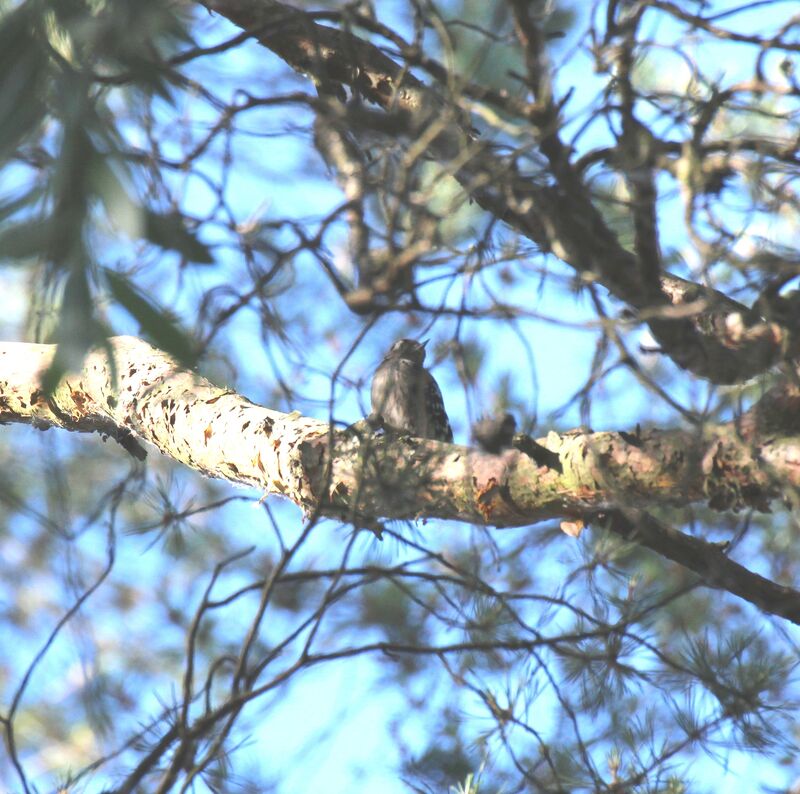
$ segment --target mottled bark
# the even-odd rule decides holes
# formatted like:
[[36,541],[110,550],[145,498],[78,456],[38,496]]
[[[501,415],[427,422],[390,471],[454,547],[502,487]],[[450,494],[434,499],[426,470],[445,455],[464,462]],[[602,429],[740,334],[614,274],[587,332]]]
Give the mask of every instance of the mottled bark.
[[621,506],[627,509],[706,502],[715,510],[768,509],[770,500],[800,486],[800,436],[784,435],[772,424],[768,438],[759,438],[755,419],[742,426],[724,424],[693,430],[651,430],[635,433],[574,431],[562,434],[551,432],[531,447],[522,441],[497,456],[462,446],[408,437],[386,437],[364,430],[333,430],[327,422],[267,409],[176,365],[169,357],[133,336],[112,338],[116,375],[104,351],[96,350],[87,358],[82,373],[67,375],[49,399],[38,385],[54,354],[55,346],[11,343],[0,345],[0,422],[26,422],[38,427],[56,426],[75,431],[98,431],[126,441],[129,436],[155,446],[160,452],[204,474],[288,497],[304,510],[349,520],[434,518],[455,519],[496,526],[521,526],[556,517],[574,518]]
[[644,508],[705,502],[717,511],[750,507],[767,511],[772,498],[792,499],[800,484],[800,438],[797,421],[797,388],[771,392],[736,424],[717,425],[691,431],[595,432],[579,430],[538,439],[515,436],[515,447],[494,455],[467,447],[416,438],[375,435],[364,421],[346,430],[333,429],[327,422],[267,409],[178,366],[168,356],[133,336],[108,340],[114,356],[113,366],[104,349],[90,353],[81,372],[67,375],[49,398],[39,386],[53,359],[55,345],[0,343],[0,421],[110,435],[138,458],[145,457],[140,442],[147,442],[164,454],[204,474],[288,498],[302,508],[306,517],[331,516],[381,534],[382,520],[441,518],[502,527],[530,525],[551,518],[562,518],[562,530],[577,535],[585,521],[601,525],[697,572],[708,586],[721,587],[794,622],[800,622],[800,594],[755,575],[728,558],[723,548],[677,531],[646,514]]

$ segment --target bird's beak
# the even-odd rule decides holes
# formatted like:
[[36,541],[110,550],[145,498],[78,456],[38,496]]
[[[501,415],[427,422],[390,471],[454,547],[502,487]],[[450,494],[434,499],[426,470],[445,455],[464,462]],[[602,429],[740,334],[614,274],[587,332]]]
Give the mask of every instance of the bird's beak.
[[420,343],[423,348],[425,348],[429,341],[429,339],[426,339],[420,342]]

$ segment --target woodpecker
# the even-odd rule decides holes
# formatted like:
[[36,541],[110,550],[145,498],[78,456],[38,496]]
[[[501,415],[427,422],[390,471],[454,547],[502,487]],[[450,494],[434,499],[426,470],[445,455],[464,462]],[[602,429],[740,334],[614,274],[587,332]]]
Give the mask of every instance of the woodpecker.
[[492,454],[498,454],[504,449],[512,446],[513,437],[516,430],[516,420],[512,414],[508,413],[502,415],[491,416],[482,418],[472,426],[473,437],[477,442],[483,451]]
[[453,436],[440,389],[433,376],[423,365],[427,340],[421,343],[415,340],[401,339],[393,344],[376,370],[372,381],[371,392],[372,416],[381,418],[385,428],[391,431],[452,443]]

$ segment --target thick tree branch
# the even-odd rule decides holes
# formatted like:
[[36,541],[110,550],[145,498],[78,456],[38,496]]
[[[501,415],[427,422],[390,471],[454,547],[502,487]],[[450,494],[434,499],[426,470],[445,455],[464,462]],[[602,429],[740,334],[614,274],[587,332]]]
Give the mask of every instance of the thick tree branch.
[[[541,184],[519,172],[514,159],[498,155],[491,147],[472,140],[461,113],[373,45],[350,33],[315,23],[309,15],[275,0],[256,4],[249,0],[201,0],[205,6],[244,28],[296,70],[311,75],[317,84],[342,83],[391,114],[392,129],[426,140],[430,154],[449,164],[454,175],[481,206],[536,242],[542,250],[550,251],[581,273],[593,274],[611,293],[643,313],[664,352],[682,367],[714,382],[729,383],[745,380],[768,369],[782,359],[800,356],[800,333],[757,318],[731,334],[726,321],[710,321],[669,314],[676,292],[670,289],[654,294],[651,280],[641,276],[654,268],[640,268],[635,255],[623,248],[591,201],[585,188],[562,156],[554,169],[557,184]],[[546,106],[529,105],[529,120],[548,140],[553,119]],[[726,305],[725,297],[716,293],[715,306]],[[367,123],[371,114],[360,113],[359,123]],[[741,318],[748,310],[742,305],[736,313]]]
[[0,421],[108,433],[111,427],[153,444],[162,453],[204,474],[288,497],[302,508],[356,523],[364,517],[393,519],[446,518],[497,526],[521,526],[556,517],[582,517],[587,511],[707,502],[714,510],[767,509],[770,501],[800,487],[800,437],[770,424],[768,435],[760,438],[755,418],[742,427],[730,423],[693,430],[650,430],[636,434],[580,431],[549,435],[536,443],[547,455],[525,454],[525,444],[496,456],[461,446],[408,437],[388,438],[354,430],[335,431],[325,422],[263,408],[176,365],[169,357],[135,337],[111,338],[115,359],[114,369],[101,349],[90,354],[81,373],[67,376],[49,399],[40,391],[40,379],[52,360],[55,346],[12,343],[0,344]]
[[800,592],[792,588],[780,585],[745,568],[728,557],[726,546],[709,543],[701,539],[681,532],[665,524],[643,511],[615,511],[601,517],[609,529],[627,540],[636,542],[698,574],[704,585],[730,592],[753,604],[768,613],[777,615],[796,624],[800,624]]
[[[40,428],[55,426],[79,432],[95,431],[149,442],[166,455],[202,473],[289,498],[307,512],[368,526],[376,519],[453,519],[501,527],[526,525],[557,517],[592,520],[609,515],[610,529],[698,572],[709,586],[722,587],[777,615],[800,621],[800,595],[749,572],[709,544],[665,527],[642,511],[657,505],[681,505],[704,501],[717,510],[751,507],[767,511],[770,500],[800,490],[800,429],[796,418],[797,388],[767,393],[763,410],[757,406],[739,422],[695,431],[597,432],[552,433],[536,442],[518,438],[516,447],[495,456],[465,447],[408,437],[388,438],[355,429],[335,431],[325,422],[266,409],[179,366],[167,356],[136,337],[115,337],[108,341],[114,353],[113,367],[104,350],[92,351],[80,373],[65,376],[52,396],[46,398],[39,385],[53,358],[55,345],[0,343],[0,422],[28,423]],[[795,435],[781,434],[781,419]]]

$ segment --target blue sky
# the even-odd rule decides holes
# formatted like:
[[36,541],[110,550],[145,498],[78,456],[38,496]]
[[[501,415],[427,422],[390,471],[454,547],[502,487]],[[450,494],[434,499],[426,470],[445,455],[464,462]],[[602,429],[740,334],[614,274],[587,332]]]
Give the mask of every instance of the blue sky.
[[[406,711],[406,700],[395,691],[380,686],[381,669],[363,657],[309,670],[266,707],[250,713],[254,741],[237,752],[237,763],[253,764],[281,781],[281,791],[324,790],[330,794],[355,790],[408,791],[392,772],[400,760],[393,752],[392,720]],[[475,391],[466,395],[453,367],[445,360],[435,369],[454,421],[457,442],[468,442],[467,416],[489,410],[496,378],[508,373],[515,391],[538,419],[537,435],[552,427],[549,417],[583,385],[590,371],[595,331],[578,327],[595,317],[588,298],[570,296],[546,283],[541,290],[522,285],[529,310],[554,318],[564,318],[569,326],[535,318],[519,321],[517,329],[466,321],[463,334],[489,341],[491,358]],[[296,134],[311,121],[304,107],[251,112],[241,122],[242,130],[276,133],[268,139],[244,137],[234,144],[234,164],[226,196],[238,220],[321,217],[342,199],[333,179],[327,179],[307,134]],[[287,313],[310,327],[307,339],[295,323],[289,346],[275,344],[271,351],[280,369],[309,400],[300,405],[270,405],[326,418],[329,374],[361,330],[361,319],[347,314],[331,298],[332,291],[325,285],[325,298],[298,303]],[[269,404],[275,373],[261,342],[257,316],[248,310],[234,318],[219,346],[234,364],[206,362],[207,372],[219,381],[231,374],[232,386],[255,401]],[[673,419],[673,412],[637,386],[624,369],[610,377],[589,418],[594,429],[625,429],[641,422],[663,423]],[[187,71],[221,91],[223,73],[231,94],[246,86],[266,95],[273,77],[286,71],[276,57],[251,41],[232,53],[187,67]],[[236,283],[242,271],[235,252],[219,250],[217,269],[191,268],[170,282],[165,266],[153,270],[147,287],[190,320],[196,296],[210,287]],[[353,383],[363,383],[360,391],[345,384],[338,387],[334,418],[347,423],[360,417],[369,376],[389,340],[409,330],[403,318],[392,315],[382,318],[342,373]],[[751,760],[747,753],[732,753],[726,771],[716,762],[701,759],[694,768],[698,780],[710,780],[730,791],[753,791],[753,782],[787,785],[792,777],[777,765]],[[591,63],[574,47],[584,26],[580,23],[558,50],[567,59],[559,74],[559,92],[577,88],[568,107],[580,124],[579,111],[595,96],[601,81],[591,73]],[[266,519],[258,505],[235,503],[222,511],[231,547],[270,546]],[[114,577],[136,581],[162,572],[149,537],[121,537]],[[308,550],[309,559],[335,559],[346,532],[330,523],[320,525]],[[73,637],[64,634],[35,680],[44,682],[74,654]],[[185,187],[186,208],[199,215],[206,211],[213,198],[201,180],[190,178]],[[727,50],[704,46],[697,56],[710,62],[718,59],[720,77],[745,76],[745,63],[725,60]],[[202,103],[181,99],[175,109],[163,108],[164,121],[186,113],[198,126],[212,118]],[[363,537],[355,547],[359,555],[391,561],[398,549]],[[415,716],[401,727],[406,740],[423,748],[428,724]],[[271,505],[290,535],[300,529],[300,511],[288,504]],[[316,264],[301,260],[295,278],[311,294],[321,276]],[[562,548],[549,552],[566,572],[580,553],[567,537]],[[12,337],[22,303],[15,299],[7,305],[1,328]],[[700,407],[709,399],[705,385],[695,384],[678,396]],[[175,561],[175,585],[200,594],[205,582],[184,580],[180,561]],[[437,529],[444,549],[463,535],[464,527],[452,525]],[[3,277],[16,297],[24,286],[22,271],[6,270]],[[214,21],[206,43],[217,42],[236,31],[231,27]],[[144,611],[138,619],[155,633],[164,630],[159,614]],[[770,25],[762,10],[741,17],[741,27]],[[597,124],[582,142],[586,147],[607,140],[608,132]],[[574,407],[559,417],[559,428],[577,426],[583,419]],[[137,327],[119,312],[111,314],[117,331],[137,333]],[[442,321],[430,333],[441,341],[453,334],[454,321]],[[102,560],[102,549],[94,536],[86,537],[86,556]],[[533,367],[529,366],[517,333],[533,341]],[[436,698],[436,681],[420,681],[420,697]],[[642,359],[644,367],[671,372],[672,366],[652,357]],[[685,252],[687,241],[678,230],[665,244]],[[395,21],[388,12],[405,4],[380,4],[381,19],[391,24]],[[153,714],[168,691],[148,696]],[[111,637],[118,628],[109,612],[107,625],[98,626]],[[164,154],[181,154],[176,143],[164,138]],[[665,210],[665,218],[680,217],[676,199]],[[28,647],[15,659],[21,670],[31,658]],[[312,93],[311,85],[293,77],[285,82]],[[569,272],[552,260],[546,266],[562,276]],[[307,178],[288,179],[298,168],[307,170]],[[467,694],[462,705],[467,712],[476,707]],[[661,22],[657,35],[669,37],[671,31]],[[16,427],[14,436],[21,441],[29,430]],[[285,242],[291,234],[276,230],[275,239]],[[216,242],[213,232],[203,231],[205,242]],[[664,52],[664,64],[674,63],[670,52]],[[99,791],[103,781],[89,786],[86,791]],[[629,342],[635,351],[638,330]],[[130,256],[130,250],[120,247],[120,256]],[[113,247],[104,251],[113,260]]]

